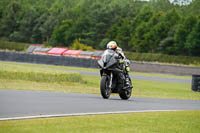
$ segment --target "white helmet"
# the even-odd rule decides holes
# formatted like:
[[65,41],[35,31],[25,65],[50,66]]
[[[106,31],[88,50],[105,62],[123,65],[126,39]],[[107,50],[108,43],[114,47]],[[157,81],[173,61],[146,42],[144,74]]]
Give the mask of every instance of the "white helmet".
[[117,47],[117,43],[114,41],[110,41],[107,45],[107,49],[116,50]]

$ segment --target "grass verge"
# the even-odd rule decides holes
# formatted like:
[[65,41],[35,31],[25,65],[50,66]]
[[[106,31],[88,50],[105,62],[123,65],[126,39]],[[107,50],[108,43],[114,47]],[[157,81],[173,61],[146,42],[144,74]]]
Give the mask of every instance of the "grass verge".
[[[99,89],[93,86],[91,82],[86,83],[88,84],[83,83],[71,82],[40,82],[30,81],[20,80],[16,80],[0,79],[0,89],[17,90],[23,90],[40,91],[46,91],[63,92],[81,93],[92,94],[99,94]],[[91,85],[88,85],[89,84]]]
[[93,115],[87,116],[65,117],[58,118],[36,119],[23,120],[5,121],[0,121],[0,132],[3,133],[56,133],[80,133],[78,132],[85,133],[121,133],[125,132],[129,133],[133,132],[140,133],[175,133],[173,132],[180,133],[200,133],[200,127],[199,125],[200,121],[200,111],[180,111],[176,112],[162,112],[140,113],[119,114],[105,115]]
[[14,79],[29,81],[44,82],[80,82],[80,83],[84,82],[80,74],[76,73],[59,73],[51,72],[53,73],[36,72],[32,72],[16,71],[8,71],[0,70],[0,78],[3,79],[15,80]]

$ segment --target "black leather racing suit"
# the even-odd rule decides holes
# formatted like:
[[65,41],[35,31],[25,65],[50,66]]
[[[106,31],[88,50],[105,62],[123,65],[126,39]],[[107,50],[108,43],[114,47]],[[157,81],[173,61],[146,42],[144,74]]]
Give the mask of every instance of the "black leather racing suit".
[[124,74],[125,78],[125,82],[126,86],[132,87],[131,80],[130,81],[129,71],[126,69],[129,68],[130,64],[130,62],[125,56],[121,48],[117,47],[116,52],[120,57],[121,55],[122,60],[124,61],[125,73]]

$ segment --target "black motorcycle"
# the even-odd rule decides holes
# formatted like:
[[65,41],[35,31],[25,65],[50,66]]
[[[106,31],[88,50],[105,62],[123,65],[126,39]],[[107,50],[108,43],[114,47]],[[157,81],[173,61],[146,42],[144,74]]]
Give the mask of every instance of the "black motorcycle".
[[[122,59],[112,50],[106,50],[102,56],[103,57],[99,60],[97,64],[98,64],[101,70],[100,71],[101,78],[100,87],[101,94],[104,99],[108,99],[110,97],[111,93],[119,93],[120,98],[126,100],[130,98],[131,96],[132,91],[132,87],[129,87],[125,86],[125,66]],[[131,80],[129,77],[130,82],[131,84]]]

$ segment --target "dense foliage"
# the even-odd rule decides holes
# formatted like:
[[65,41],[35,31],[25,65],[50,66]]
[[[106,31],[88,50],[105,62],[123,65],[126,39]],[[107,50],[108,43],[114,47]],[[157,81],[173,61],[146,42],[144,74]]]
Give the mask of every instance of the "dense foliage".
[[14,42],[2,41],[0,39],[0,49],[7,50],[22,51],[26,51],[27,49],[30,45],[31,44],[22,43],[18,42]]
[[[161,53],[173,55],[200,56],[200,0],[193,0],[193,2],[188,5],[177,5],[166,0],[151,0],[149,2],[134,0],[0,0],[0,36],[1,40],[5,40],[17,42],[32,43],[46,43],[53,46],[63,46],[70,47],[76,39],[80,39],[81,43],[91,46],[96,49],[104,49],[107,42],[111,40],[116,40],[125,51],[148,53]],[[178,1],[185,1],[183,0],[175,0]]]

